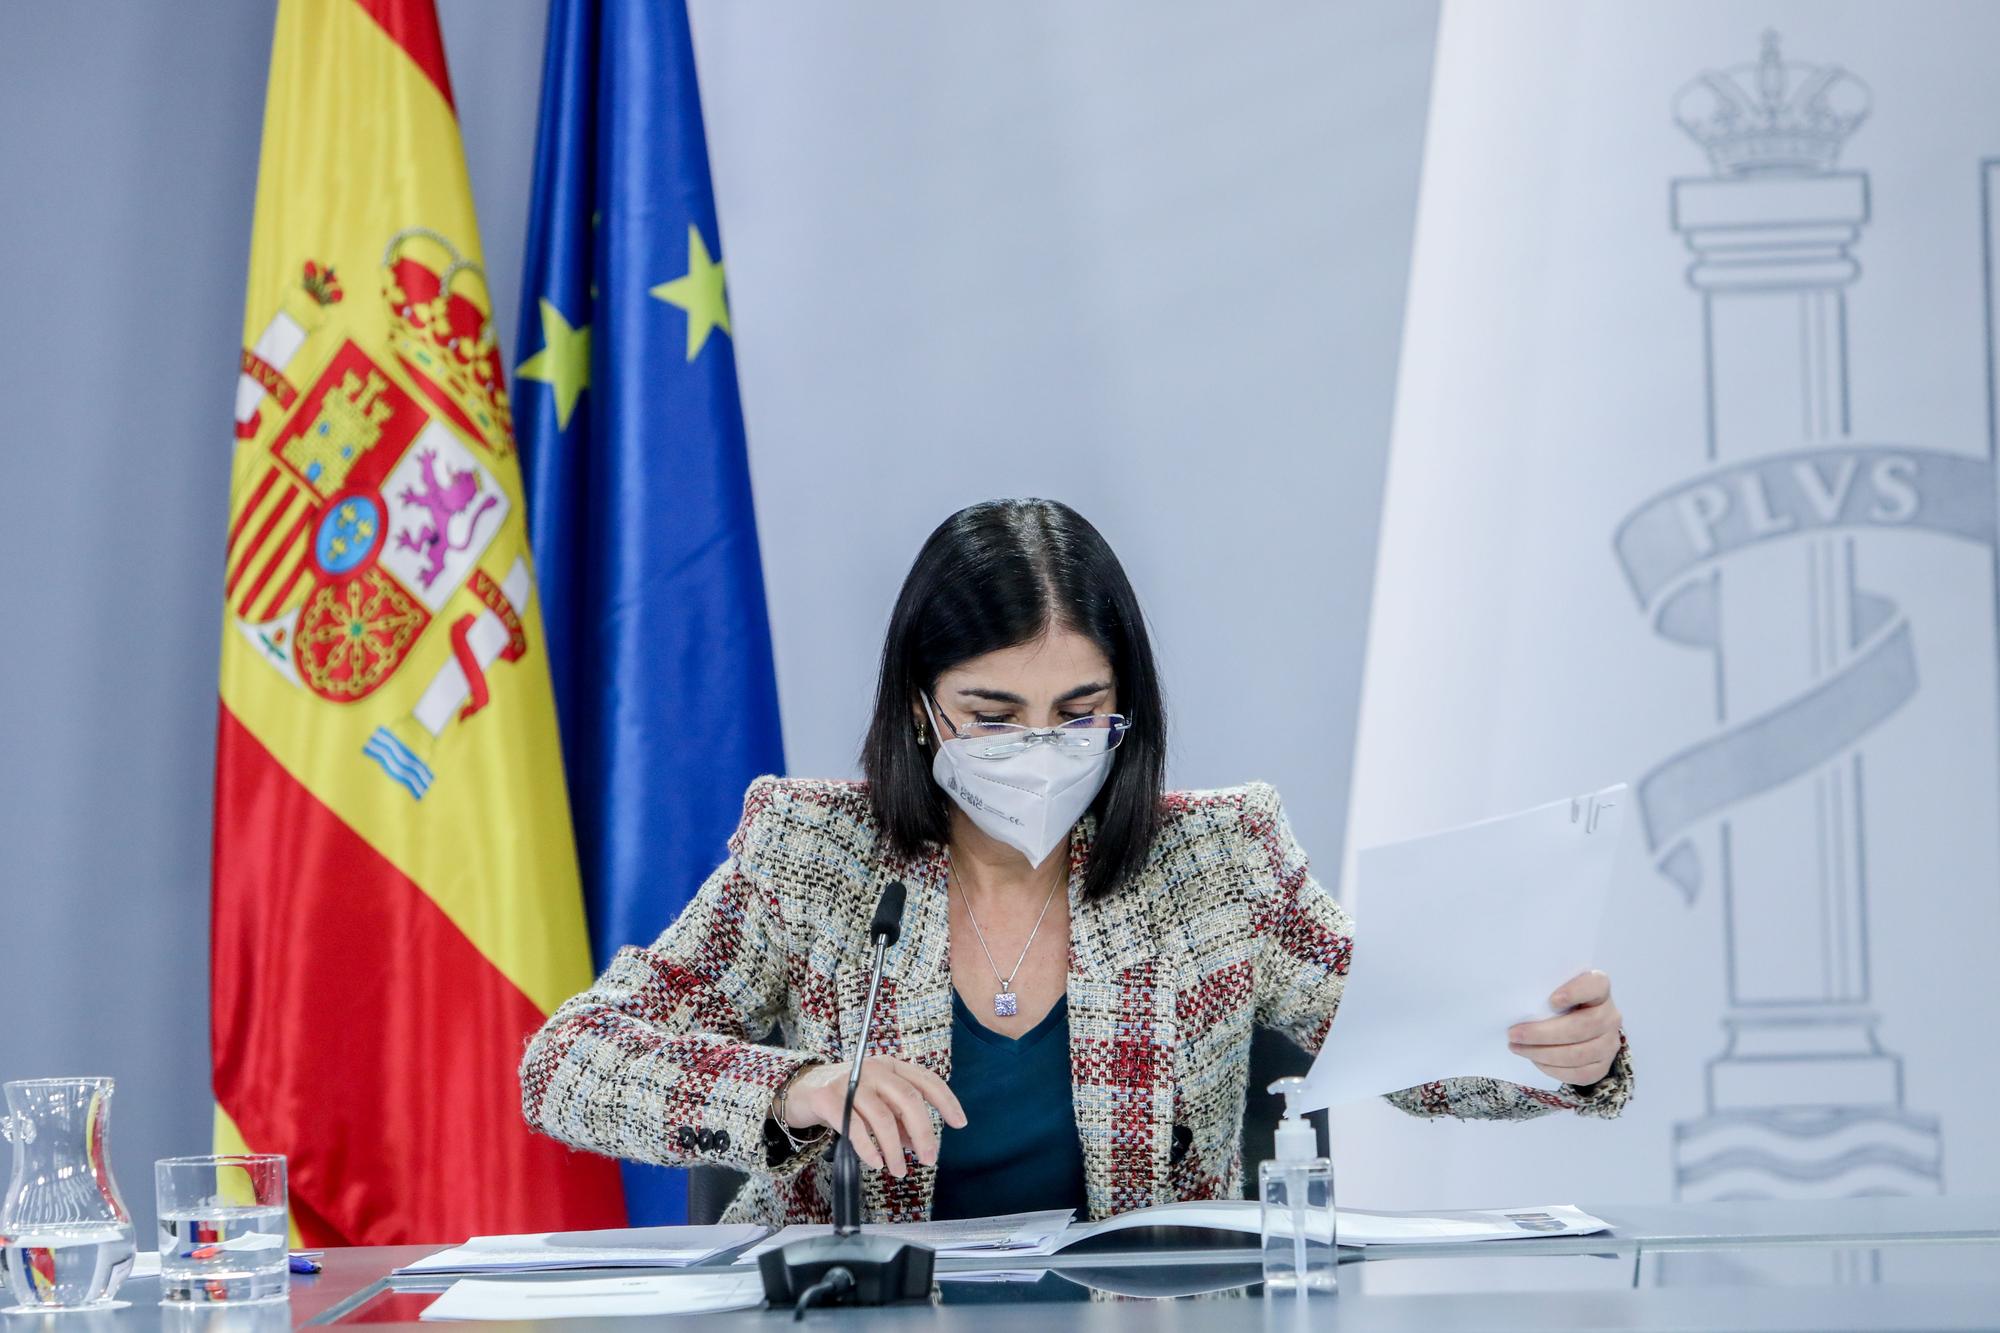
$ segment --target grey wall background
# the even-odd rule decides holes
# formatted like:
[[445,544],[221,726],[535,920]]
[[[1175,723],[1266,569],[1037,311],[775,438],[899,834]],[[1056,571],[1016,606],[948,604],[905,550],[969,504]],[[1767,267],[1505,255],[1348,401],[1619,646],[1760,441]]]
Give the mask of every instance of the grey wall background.
[[1197,788],[1267,778],[1284,792],[1303,845],[1337,867],[1436,13],[1432,6],[1344,3],[1033,5],[1000,9],[868,4],[806,7],[774,25],[755,7],[709,1],[694,9],[792,767],[802,772],[851,773],[891,601],[923,537],[955,508],[1000,494],[1045,494],[1071,502],[1103,530],[1129,570],[1153,624],[1173,711],[1171,782]]
[[[1300,836],[1328,870],[1337,867],[1436,16],[1432,3],[1265,4],[1248,16],[1217,5],[1033,4],[1002,11],[846,3],[785,12],[699,0],[694,7],[793,772],[850,773],[883,622],[905,565],[926,531],[955,506],[995,494],[1051,493],[1083,508],[1121,551],[1153,619],[1176,709],[1175,782],[1206,786],[1266,777],[1285,790]],[[266,0],[167,6],[0,4],[0,616],[0,963],[0,1078],[98,1071],[118,1077],[115,1168],[142,1224],[151,1214],[150,1159],[207,1143],[206,918],[215,655],[229,419],[271,18]],[[513,343],[545,11],[535,0],[440,0],[447,44],[503,340]]]

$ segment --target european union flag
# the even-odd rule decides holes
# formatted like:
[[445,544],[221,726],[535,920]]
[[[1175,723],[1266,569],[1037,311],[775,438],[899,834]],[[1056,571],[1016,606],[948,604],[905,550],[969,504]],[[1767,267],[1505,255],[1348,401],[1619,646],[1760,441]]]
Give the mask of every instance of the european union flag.
[[[718,230],[687,18],[683,0],[552,0],[527,251],[516,409],[527,480],[528,511],[596,963],[602,967],[620,945],[651,941],[679,912],[723,855],[751,778],[784,770],[778,706]],[[627,1166],[628,1213],[634,1226],[685,1221],[684,1173]]]

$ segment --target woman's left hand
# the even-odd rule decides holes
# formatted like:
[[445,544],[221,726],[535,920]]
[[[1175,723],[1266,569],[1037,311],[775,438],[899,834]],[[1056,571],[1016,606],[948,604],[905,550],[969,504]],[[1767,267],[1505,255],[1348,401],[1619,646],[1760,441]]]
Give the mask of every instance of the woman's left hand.
[[1607,1075],[1621,1046],[1621,1014],[1612,1000],[1608,974],[1593,969],[1566,982],[1550,998],[1550,1007],[1561,1012],[1549,1019],[1517,1024],[1509,1030],[1509,1050],[1532,1061],[1544,1074],[1569,1084],[1587,1087]]

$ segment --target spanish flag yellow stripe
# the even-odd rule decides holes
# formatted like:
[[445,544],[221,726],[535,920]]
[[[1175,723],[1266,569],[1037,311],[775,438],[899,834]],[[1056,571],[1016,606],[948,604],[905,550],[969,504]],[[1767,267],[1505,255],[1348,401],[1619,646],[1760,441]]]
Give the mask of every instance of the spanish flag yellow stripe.
[[[311,696],[264,661],[243,634],[224,633],[221,678],[223,702],[289,772],[426,893],[486,958],[545,1012],[589,982],[589,955],[537,603],[522,608],[529,653],[489,667],[491,702],[477,717],[453,721],[435,738],[411,714],[432,679],[455,668],[451,625],[484,609],[475,594],[461,586],[437,612],[393,677],[362,701],[336,705]],[[438,88],[358,3],[288,1],[281,6],[259,173],[243,341],[253,347],[280,314],[309,331],[305,346],[284,372],[303,398],[337,343],[351,340],[417,396],[394,362],[396,324],[384,249],[391,238],[417,227],[447,239],[466,267],[454,280],[484,303],[479,240],[454,112]],[[479,469],[512,503],[478,565],[497,585],[527,553],[520,470],[508,439],[497,450],[473,441]],[[435,778],[419,802],[363,754],[377,728],[386,728],[430,769]],[[257,436],[238,445],[234,493],[249,497],[268,470],[286,412],[268,397]],[[318,311],[299,296],[301,263],[334,268],[344,295]],[[276,559],[265,593],[283,588],[293,552],[244,551],[239,592]],[[291,487],[278,486],[262,502],[267,511],[290,497]],[[260,512],[244,528],[246,538],[264,522]],[[444,417],[426,400],[433,423]]]

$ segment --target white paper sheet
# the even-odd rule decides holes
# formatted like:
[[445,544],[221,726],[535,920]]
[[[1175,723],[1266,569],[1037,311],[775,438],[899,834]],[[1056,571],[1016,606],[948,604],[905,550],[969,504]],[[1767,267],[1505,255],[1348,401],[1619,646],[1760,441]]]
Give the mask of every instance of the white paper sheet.
[[654,1227],[476,1237],[460,1246],[435,1253],[395,1271],[400,1273],[525,1272],[549,1270],[685,1266],[764,1236],[766,1228],[753,1224],[697,1227]]
[[971,1270],[938,1271],[934,1275],[935,1281],[940,1282],[1035,1284],[1043,1279],[1049,1270],[1045,1268],[1028,1269],[1014,1268],[980,1268]]
[[[904,1242],[925,1245],[945,1256],[1048,1252],[1043,1248],[1059,1238],[1074,1216],[1073,1210],[1064,1209],[972,1219],[900,1224],[864,1224],[861,1229],[863,1233],[891,1235]],[[753,1263],[761,1253],[798,1239],[831,1234],[830,1226],[799,1224],[783,1228],[737,1258],[739,1264]]]
[[1611,1230],[1606,1222],[1571,1205],[1549,1205],[1527,1208],[1428,1213],[1402,1213],[1359,1210],[1339,1210],[1339,1243],[1354,1246],[1437,1244],[1514,1240],[1556,1235],[1567,1236],[1599,1234]]
[[1360,851],[1357,858],[1357,939],[1343,1000],[1307,1081],[1306,1109],[1336,1105],[1453,1076],[1487,1076],[1543,1088],[1559,1086],[1507,1048],[1507,1028],[1517,1021],[1550,1017],[1547,998],[1559,985],[1592,965],[1628,801],[1624,784],[1425,837]]
[[[1609,1230],[1604,1221],[1569,1205],[1548,1205],[1515,1209],[1412,1213],[1338,1209],[1335,1238],[1340,1245],[1359,1247],[1390,1244],[1432,1244],[1519,1239],[1552,1235],[1586,1235]],[[1253,1239],[1261,1234],[1261,1205],[1255,1200],[1216,1200],[1165,1204],[1121,1214],[1098,1222],[1071,1227],[1043,1253],[1058,1253],[1086,1239],[1138,1227],[1168,1226],[1241,1233]]]
[[419,1315],[423,1321],[487,1320],[528,1320],[633,1315],[698,1314],[751,1308],[763,1304],[762,1276],[755,1272],[728,1271],[559,1281],[521,1281],[461,1279]]

